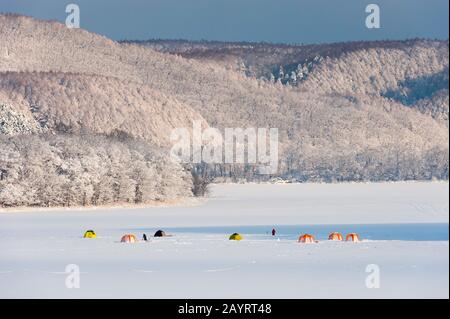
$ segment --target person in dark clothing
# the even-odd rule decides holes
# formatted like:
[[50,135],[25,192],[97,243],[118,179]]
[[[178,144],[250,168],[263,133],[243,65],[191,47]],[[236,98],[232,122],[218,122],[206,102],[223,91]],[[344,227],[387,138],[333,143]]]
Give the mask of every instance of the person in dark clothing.
[[147,235],[144,233],[143,235],[143,239],[144,241],[148,241]]
[[275,236],[276,234],[276,230],[274,229],[272,229],[272,236]]

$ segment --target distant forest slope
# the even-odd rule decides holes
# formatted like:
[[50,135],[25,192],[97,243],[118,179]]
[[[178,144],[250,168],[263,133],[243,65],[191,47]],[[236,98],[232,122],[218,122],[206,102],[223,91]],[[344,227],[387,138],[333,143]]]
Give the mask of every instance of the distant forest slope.
[[206,41],[165,40],[125,41],[122,43],[133,43],[152,48],[156,51],[178,55],[191,59],[216,63],[229,69],[241,72],[248,76],[282,84],[287,84],[305,90],[323,93],[360,94],[381,95],[419,109],[441,120],[448,121],[448,99],[430,105],[429,100],[438,99],[448,94],[448,41],[417,39],[400,41],[366,41],[309,45],[297,45],[262,43],[241,43]]
[[363,41],[302,45],[304,44],[285,44],[241,42],[198,41],[176,40],[152,39],[148,40],[125,40],[120,43],[126,43],[137,44],[149,47],[159,52],[168,53],[182,56],[187,58],[205,61],[206,60],[212,61],[238,71],[245,71],[247,75],[255,77],[264,77],[268,78],[272,73],[276,77],[280,67],[289,70],[293,65],[303,64],[325,57],[334,58],[338,58],[344,54],[361,50],[367,50],[372,48],[393,49],[404,49],[425,42],[440,42],[416,39],[401,41]]

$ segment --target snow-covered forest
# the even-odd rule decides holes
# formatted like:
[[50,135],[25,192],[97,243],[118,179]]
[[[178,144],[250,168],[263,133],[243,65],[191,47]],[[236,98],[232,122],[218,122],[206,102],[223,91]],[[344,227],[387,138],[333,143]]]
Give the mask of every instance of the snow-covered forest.
[[86,206],[125,203],[135,204],[162,201],[176,200],[182,197],[192,196],[192,174],[177,164],[172,162],[161,152],[151,148],[148,144],[135,140],[113,137],[82,135],[43,135],[21,135],[13,137],[0,136],[0,206],[6,207],[23,206],[49,207],[54,206]]

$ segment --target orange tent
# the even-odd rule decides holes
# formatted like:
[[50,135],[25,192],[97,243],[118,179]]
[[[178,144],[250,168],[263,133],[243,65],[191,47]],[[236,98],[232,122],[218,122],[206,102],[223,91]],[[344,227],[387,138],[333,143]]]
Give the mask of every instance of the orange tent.
[[298,242],[303,243],[314,243],[316,242],[314,236],[309,234],[304,234],[299,237]]
[[332,232],[331,234],[330,232],[328,239],[332,241],[343,241],[343,237],[341,233],[337,232]]
[[128,234],[124,235],[121,239],[121,242],[124,243],[133,243],[137,242],[136,236],[132,234]]
[[359,242],[360,240],[360,238],[358,234],[354,233],[351,233],[346,236],[346,241]]

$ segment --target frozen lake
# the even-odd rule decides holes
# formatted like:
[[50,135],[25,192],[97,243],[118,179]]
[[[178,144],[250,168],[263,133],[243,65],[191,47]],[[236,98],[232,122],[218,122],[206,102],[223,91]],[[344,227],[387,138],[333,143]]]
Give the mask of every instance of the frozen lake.
[[[283,185],[215,185],[210,200],[194,205],[170,207],[30,210],[16,212],[0,211],[0,298],[250,298],[449,298],[448,183],[432,183],[320,184]],[[164,238],[151,238],[150,242],[123,244],[119,242],[124,233],[133,233],[140,239],[143,233],[150,235],[160,228],[175,236]],[[358,243],[330,242],[325,239],[331,231],[358,232],[364,241]],[[73,264],[80,269],[80,287],[72,289],[66,287],[66,266]],[[375,289],[366,287],[369,265],[376,265],[380,271],[381,286]],[[316,244],[298,244],[297,239],[300,233],[312,233],[320,242]],[[88,229],[95,229],[98,239],[83,239],[82,234]],[[243,233],[244,240],[237,242],[229,241],[228,236],[235,232]],[[275,238],[268,234],[274,226],[279,231]]]
[[[251,226],[200,227],[174,228],[166,229],[170,233],[203,234],[231,234],[235,232],[247,235],[248,238],[255,239],[274,239],[293,240],[298,239],[299,235],[305,233],[313,234],[317,240],[328,240],[328,235],[332,232],[339,232],[344,235],[353,232],[360,234],[363,240],[391,240],[414,241],[449,241],[449,224],[441,223],[417,223],[415,224],[367,224],[345,225],[285,225]],[[274,227],[277,232],[274,238],[270,233]],[[147,229],[135,229],[140,233],[145,233]]]

